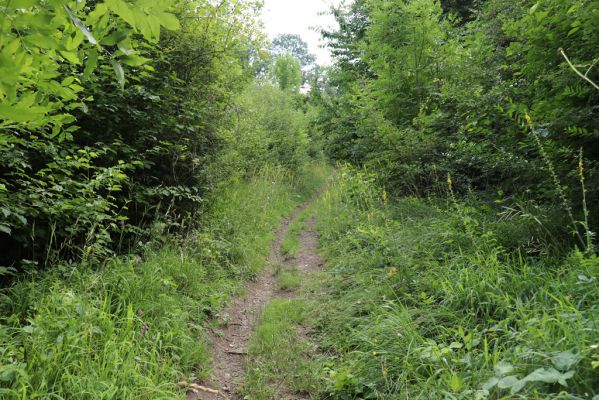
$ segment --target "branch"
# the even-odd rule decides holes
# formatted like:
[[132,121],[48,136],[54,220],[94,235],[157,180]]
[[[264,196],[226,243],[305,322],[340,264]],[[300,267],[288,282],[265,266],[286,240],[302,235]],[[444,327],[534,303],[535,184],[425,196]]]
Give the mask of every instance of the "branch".
[[558,54],[562,55],[573,71],[583,79],[590,83],[593,87],[599,90],[599,85],[598,85],[590,79],[584,74],[581,73],[572,63],[568,57],[562,47],[558,49]]

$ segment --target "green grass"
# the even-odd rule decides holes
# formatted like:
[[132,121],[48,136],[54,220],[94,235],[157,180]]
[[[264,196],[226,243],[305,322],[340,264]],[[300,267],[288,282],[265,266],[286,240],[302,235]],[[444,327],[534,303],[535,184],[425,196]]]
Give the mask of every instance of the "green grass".
[[302,286],[302,278],[296,268],[292,267],[280,266],[275,266],[275,273],[278,278],[279,284],[279,290],[285,291],[294,290]]
[[304,227],[306,220],[310,217],[309,209],[307,209],[302,211],[294,221],[290,224],[289,229],[286,235],[281,244],[281,252],[284,256],[288,257],[292,257],[297,256],[300,249],[300,235]]
[[58,268],[42,276],[23,277],[0,295],[0,398],[5,399],[180,399],[185,393],[175,384],[180,380],[206,376],[210,370],[204,325],[218,313],[232,294],[239,290],[243,281],[253,276],[264,266],[274,230],[282,218],[315,192],[325,181],[325,167],[311,166],[301,175],[291,175],[278,168],[265,169],[248,182],[233,183],[213,197],[211,210],[200,220],[200,229],[185,238],[170,238],[160,247],[150,243],[141,257],[131,256],[113,260],[94,270],[82,267]]
[[246,372],[243,390],[247,398],[253,400],[271,400],[285,398],[285,394],[303,393],[304,394],[316,392],[319,384],[319,362],[311,356],[313,349],[309,341],[300,334],[300,326],[306,323],[307,316],[305,302],[300,299],[291,300],[285,299],[278,299],[272,301],[266,308],[255,333],[251,340],[249,348],[249,358],[246,365]]
[[[575,251],[561,255],[541,249],[529,255],[525,252],[533,232],[517,217],[507,222],[493,213],[492,209],[475,200],[466,203],[406,198],[389,203],[368,176],[361,172],[343,171],[318,205],[321,243],[328,267],[328,278],[321,284],[327,293],[313,309],[320,314],[314,323],[319,332],[321,352],[330,356],[321,366],[326,383],[320,397],[335,399],[596,399],[599,392],[599,260],[596,256],[585,256]],[[525,240],[512,244],[514,233]]]

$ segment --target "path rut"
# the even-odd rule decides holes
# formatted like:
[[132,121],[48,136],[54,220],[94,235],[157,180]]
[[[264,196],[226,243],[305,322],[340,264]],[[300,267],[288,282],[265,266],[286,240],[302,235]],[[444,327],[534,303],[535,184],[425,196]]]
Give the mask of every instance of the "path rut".
[[296,208],[293,213],[282,222],[271,245],[267,268],[253,281],[247,284],[244,295],[233,300],[223,313],[227,322],[214,331],[210,339],[213,363],[213,372],[209,380],[190,385],[187,399],[192,400],[239,400],[244,399],[237,391],[243,380],[244,372],[244,361],[247,350],[248,343],[258,323],[264,308],[272,299],[279,297],[289,297],[288,293],[278,293],[278,279],[273,273],[273,265],[284,265],[295,266],[301,274],[316,270],[322,265],[322,261],[316,252],[318,238],[314,230],[315,221],[311,219],[306,222],[306,228],[300,233],[300,250],[297,256],[286,260],[281,253],[281,244],[288,232],[291,223],[314,201],[316,197],[308,202]]

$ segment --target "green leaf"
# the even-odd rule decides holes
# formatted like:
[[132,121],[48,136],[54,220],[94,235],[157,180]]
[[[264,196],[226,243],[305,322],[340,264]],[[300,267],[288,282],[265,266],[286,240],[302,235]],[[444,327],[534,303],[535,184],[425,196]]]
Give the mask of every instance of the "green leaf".
[[8,3],[10,6],[10,8],[15,9],[28,8],[39,4],[39,0],[12,0]]
[[506,389],[510,388],[515,385],[519,382],[518,378],[514,376],[503,377],[497,384],[497,387],[501,389]]
[[134,12],[126,3],[121,0],[106,0],[106,4],[108,5],[109,9],[115,13],[124,20],[130,25],[135,28],[137,28],[137,26]]
[[75,16],[67,5],[64,5],[64,7],[73,22],[81,32],[85,35],[89,42],[95,45],[99,43],[98,42],[92,34],[83,24],[79,19]]
[[529,13],[530,15],[534,14],[534,13],[538,7],[539,5],[538,1],[537,3],[536,3],[530,8]]
[[557,354],[553,359],[554,366],[557,370],[564,371],[568,370],[581,359],[579,356],[569,351],[564,351]]
[[45,114],[49,110],[43,107],[34,107],[24,108],[16,107],[6,104],[0,104],[0,119],[8,120],[16,122],[28,122],[43,117]]
[[510,373],[514,370],[514,368],[511,364],[504,362],[499,362],[495,365],[494,370],[496,376],[501,377],[502,377]]
[[60,51],[61,56],[69,62],[76,65],[80,65],[81,61],[77,53],[65,51]]
[[118,81],[120,86],[121,90],[124,90],[125,83],[125,79],[124,70],[122,66],[119,62],[115,60],[111,60],[111,63],[115,72]]
[[58,43],[55,39],[50,36],[36,33],[29,35],[25,36],[23,40],[30,46],[36,46],[40,48],[47,49],[54,49],[59,48]]
[[493,377],[483,384],[482,389],[485,390],[489,390],[496,386],[498,384],[499,380],[497,377]]
[[175,31],[180,29],[180,23],[176,16],[174,14],[162,12],[156,15],[159,19],[161,25],[170,30],[175,30]]
[[574,374],[574,371],[570,371],[562,374],[562,373],[553,368],[539,368],[531,373],[523,379],[524,381],[531,382],[558,383],[563,386],[567,386],[566,380],[571,378]]
[[89,79],[96,68],[98,63],[98,54],[97,50],[94,48],[89,50],[88,55],[88,56],[83,75],[84,79]]
[[522,379],[512,385],[510,392],[511,394],[515,394],[519,392],[523,389],[527,382],[525,379]]
[[1,232],[5,233],[9,235],[11,234],[11,230],[8,226],[0,224],[0,232]]
[[572,28],[568,33],[567,36],[571,36],[580,30],[580,27],[576,27]]
[[121,57],[120,60],[125,64],[131,66],[135,66],[135,67],[143,65],[149,61],[149,59],[136,55],[128,55],[130,56]]

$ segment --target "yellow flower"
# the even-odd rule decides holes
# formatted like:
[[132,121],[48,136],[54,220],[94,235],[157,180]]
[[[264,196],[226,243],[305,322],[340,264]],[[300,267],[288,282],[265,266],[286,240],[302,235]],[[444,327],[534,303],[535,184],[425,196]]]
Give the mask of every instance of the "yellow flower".
[[527,114],[525,114],[525,119],[528,126],[531,126],[532,125],[532,121],[531,117]]
[[396,267],[391,267],[387,274],[387,275],[389,278],[392,277],[397,274],[398,271]]

